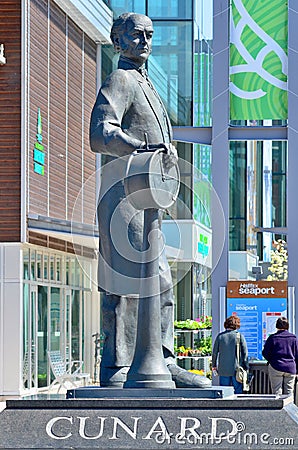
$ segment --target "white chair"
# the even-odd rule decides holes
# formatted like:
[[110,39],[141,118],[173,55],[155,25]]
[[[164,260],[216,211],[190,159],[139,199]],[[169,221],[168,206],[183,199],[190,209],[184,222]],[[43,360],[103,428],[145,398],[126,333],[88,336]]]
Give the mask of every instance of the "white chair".
[[49,391],[55,384],[59,384],[58,393],[63,386],[67,390],[67,382],[69,382],[73,387],[77,387],[76,382],[83,380],[84,387],[90,380],[90,374],[80,372],[84,361],[77,361],[73,360],[70,364],[63,359],[60,351],[47,351],[51,369],[55,378],[49,387]]

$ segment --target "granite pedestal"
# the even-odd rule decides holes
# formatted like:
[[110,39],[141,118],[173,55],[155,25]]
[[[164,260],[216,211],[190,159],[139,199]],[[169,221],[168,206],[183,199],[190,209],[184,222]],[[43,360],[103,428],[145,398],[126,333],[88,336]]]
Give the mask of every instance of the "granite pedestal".
[[158,394],[152,390],[134,389],[130,396],[129,390],[102,389],[99,398],[82,398],[83,394],[82,390],[73,390],[72,397],[67,399],[63,396],[38,395],[23,399],[7,401],[7,407],[0,415],[0,448],[43,449],[47,448],[64,449],[83,449],[93,448],[109,450],[136,449],[238,449],[298,449],[298,409],[289,398],[266,395],[244,395],[232,396],[230,388],[215,387],[208,394],[210,398],[203,397],[202,390],[190,389],[159,390]]

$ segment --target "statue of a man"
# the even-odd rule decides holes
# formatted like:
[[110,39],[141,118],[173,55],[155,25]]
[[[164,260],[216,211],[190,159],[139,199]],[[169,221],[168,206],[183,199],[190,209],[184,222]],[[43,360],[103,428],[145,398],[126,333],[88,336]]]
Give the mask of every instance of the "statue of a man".
[[[177,160],[176,148],[171,144],[172,136],[171,124],[164,106],[153,85],[149,80],[144,66],[151,52],[152,47],[153,25],[148,16],[132,13],[125,13],[115,20],[111,32],[111,39],[117,52],[121,52],[117,68],[104,82],[100,90],[92,112],[90,130],[90,141],[92,150],[105,155],[105,164],[102,168],[101,187],[98,208],[98,217],[100,241],[99,246],[98,283],[102,293],[102,330],[105,336],[100,374],[100,385],[106,387],[122,387],[133,358],[136,337],[138,294],[141,260],[138,256],[142,253],[143,237],[143,211],[136,210],[125,197],[124,182],[127,159],[136,149],[148,149],[165,148],[169,159]],[[190,373],[176,365],[174,353],[174,303],[171,272],[163,249],[159,258],[162,351],[168,368],[177,387],[210,387],[210,381],[206,378]]]

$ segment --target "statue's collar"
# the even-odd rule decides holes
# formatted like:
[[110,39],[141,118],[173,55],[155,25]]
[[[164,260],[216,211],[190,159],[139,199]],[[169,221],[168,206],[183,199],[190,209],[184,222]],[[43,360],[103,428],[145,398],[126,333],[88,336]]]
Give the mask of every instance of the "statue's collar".
[[130,59],[123,56],[120,56],[118,63],[118,68],[121,69],[127,70],[132,69],[136,69],[134,70],[141,71],[145,67],[144,65],[140,66],[136,64],[131,60]]

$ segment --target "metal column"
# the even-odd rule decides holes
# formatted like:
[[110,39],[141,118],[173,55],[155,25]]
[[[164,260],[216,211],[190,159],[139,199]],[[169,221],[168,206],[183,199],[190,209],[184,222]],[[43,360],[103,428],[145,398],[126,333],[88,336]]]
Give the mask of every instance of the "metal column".
[[[295,296],[295,288],[297,284],[298,276],[297,268],[298,266],[298,243],[297,232],[298,218],[297,195],[298,154],[297,141],[298,143],[298,55],[298,5],[297,0],[289,0],[289,13],[288,22],[289,26],[288,35],[288,159],[287,194],[287,205],[288,251],[289,256],[288,263],[289,270],[288,277],[289,286],[293,287],[293,293]],[[296,314],[294,330],[298,330],[298,317]]]
[[[212,202],[212,209],[211,213],[212,225],[212,273],[211,277],[212,285],[212,305],[213,327],[213,339],[222,327],[220,320],[222,320],[222,312],[220,306],[220,288],[225,286],[228,278],[228,263],[229,237],[228,232],[229,228],[229,139],[228,135],[229,115],[229,0],[213,0],[213,25],[214,29],[213,48],[213,92],[212,115],[212,181],[213,187],[219,198],[225,219],[225,224],[218,220],[218,210],[215,202]],[[222,248],[222,252],[221,257],[217,260]]]

